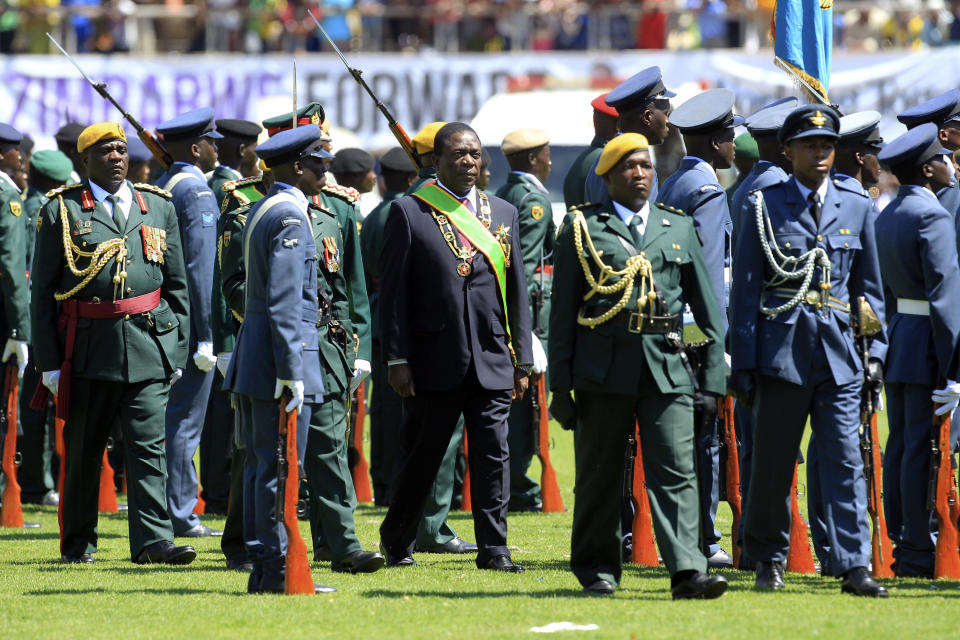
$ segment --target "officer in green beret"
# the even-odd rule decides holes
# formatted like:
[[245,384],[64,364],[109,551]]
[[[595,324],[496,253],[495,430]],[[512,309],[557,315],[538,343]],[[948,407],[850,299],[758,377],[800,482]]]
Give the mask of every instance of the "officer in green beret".
[[[549,137],[544,131],[524,128],[509,132],[502,141],[501,149],[511,169],[505,184],[496,192],[497,196],[514,205],[518,209],[519,237],[530,305],[533,351],[534,356],[532,372],[536,375],[544,375],[546,368],[546,357],[543,345],[547,341],[550,298],[553,272],[552,257],[555,231],[549,194],[544,184],[551,169]],[[533,411],[534,391],[512,404],[508,421],[508,445],[510,452],[510,510],[536,511],[541,509],[541,487],[527,474],[534,452],[532,423],[536,418]]]
[[576,489],[571,548],[571,568],[587,593],[612,594],[621,576],[620,487],[625,441],[638,424],[655,533],[671,582],[672,598],[717,598],[727,590],[725,578],[707,574],[707,561],[699,545],[700,526],[695,458],[693,399],[695,381],[685,358],[680,335],[684,302],[690,306],[698,325],[712,342],[704,349],[701,390],[719,395],[725,392],[722,325],[712,283],[691,218],[677,210],[664,209],[648,200],[654,172],[646,137],[626,132],[605,145],[595,170],[608,188],[609,198],[600,204],[571,209],[561,229],[554,258],[555,285],[550,318],[549,369],[554,397],[550,412],[567,428],[575,427]]

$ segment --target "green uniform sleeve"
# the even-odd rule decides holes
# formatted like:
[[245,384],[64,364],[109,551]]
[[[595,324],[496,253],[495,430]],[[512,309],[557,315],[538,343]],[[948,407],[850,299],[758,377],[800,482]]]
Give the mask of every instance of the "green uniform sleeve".
[[548,352],[549,378],[551,390],[569,390],[573,388],[572,362],[577,328],[576,320],[585,286],[584,280],[574,246],[572,216],[568,215],[561,229],[554,251],[554,282],[550,313]]
[[359,343],[357,358],[369,361],[371,356],[370,310],[366,287],[356,208],[352,205],[345,204],[337,211],[343,237],[343,266],[348,288],[349,316]]
[[62,236],[59,214],[59,200],[55,198],[43,207],[38,214],[41,221],[37,232],[34,256],[31,272],[31,305],[32,352],[40,371],[58,370],[61,365],[61,356],[59,352],[57,324],[58,315],[57,304],[54,295],[64,267]]
[[23,218],[24,205],[19,193],[11,189],[4,189],[0,194],[0,289],[2,289],[6,327],[6,337],[26,341],[30,339],[29,299],[27,286],[25,249],[27,241]]
[[222,250],[222,242],[223,238],[222,231],[226,216],[221,216],[218,222],[217,260],[214,265],[214,270],[212,300],[212,324],[214,353],[232,352],[234,348],[236,327],[233,317],[227,305],[223,290],[220,266]]
[[179,334],[178,348],[172,364],[176,368],[183,368],[187,365],[190,329],[189,312],[189,301],[186,270],[178,220],[174,205],[169,200],[163,199],[163,204],[166,208],[166,249],[163,266],[163,283],[161,287],[161,295],[176,316],[179,322],[178,330]]
[[237,210],[228,214],[223,214],[223,227],[218,238],[219,253],[218,260],[220,271],[222,293],[228,309],[235,318],[242,318],[244,313],[245,271],[242,248],[242,234],[246,219],[245,211],[249,208]]

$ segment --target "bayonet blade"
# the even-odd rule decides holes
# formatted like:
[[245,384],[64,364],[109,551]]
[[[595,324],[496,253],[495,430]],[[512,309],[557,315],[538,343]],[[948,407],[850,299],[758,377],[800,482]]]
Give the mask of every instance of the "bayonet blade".
[[82,69],[53,36],[48,31],[46,35],[56,47],[73,65],[88,83],[95,87],[98,85],[92,81]]
[[292,97],[293,101],[292,110],[292,128],[296,129],[298,120],[297,113],[297,79],[296,62],[294,58],[293,63],[293,93]]
[[349,64],[339,48],[327,33],[310,9],[307,12],[313,20],[321,33],[341,60],[345,66],[352,70]]

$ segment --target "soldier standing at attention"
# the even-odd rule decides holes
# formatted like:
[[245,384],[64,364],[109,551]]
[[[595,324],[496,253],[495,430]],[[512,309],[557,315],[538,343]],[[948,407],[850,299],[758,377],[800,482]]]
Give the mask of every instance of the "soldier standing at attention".
[[[296,186],[301,174],[301,153],[319,143],[320,133],[316,128],[305,127],[279,133],[260,147],[259,153],[276,178],[266,197],[252,207],[242,237],[246,273],[244,317],[225,376],[225,388],[239,395],[247,454],[245,472],[244,510],[244,538],[254,567],[247,584],[247,593],[284,593],[285,581],[285,557],[288,541],[284,524],[275,512],[277,485],[278,410],[276,401],[286,389],[291,394],[284,410],[301,410],[305,402],[322,402],[324,392],[318,347],[317,327],[319,316],[315,267],[316,251],[307,216],[307,199]],[[315,585],[315,592],[330,592],[336,589]]]
[[216,360],[213,349],[211,310],[216,242],[217,203],[198,164],[204,158],[216,157],[215,141],[223,136],[213,130],[213,108],[202,108],[185,113],[156,127],[175,162],[156,183],[171,193],[179,223],[187,272],[190,315],[190,358],[183,369],[182,378],[172,387],[166,411],[168,475],[167,492],[174,529],[177,536],[196,537],[223,534],[203,524],[193,512],[198,500],[198,480],[193,458],[198,448],[213,380]]
[[681,353],[682,310],[688,303],[702,331],[714,341],[705,349],[703,390],[718,396],[724,392],[723,336],[718,308],[693,224],[689,216],[661,208],[647,199],[654,172],[648,144],[643,135],[627,133],[607,142],[595,170],[609,187],[609,198],[603,203],[570,211],[562,227],[555,254],[555,284],[550,317],[550,384],[554,393],[550,412],[567,428],[574,428],[577,497],[575,501],[570,566],[587,593],[612,594],[622,575],[619,497],[624,450],[629,434],[638,423],[648,490],[659,549],[671,578],[673,598],[717,598],[728,589],[723,576],[707,576],[707,562],[698,542],[700,535],[693,422],[694,381]]
[[606,104],[605,99],[609,93],[604,93],[594,98],[590,103],[593,109],[593,122],[595,134],[588,147],[574,159],[564,179],[563,188],[564,201],[569,207],[586,201],[584,191],[585,183],[589,172],[595,166],[604,145],[618,134],[617,126],[619,114],[616,109]]
[[755,419],[752,476],[763,481],[750,483],[745,519],[745,551],[756,563],[756,587],[763,590],[781,589],[790,536],[789,494],[795,462],[808,416],[817,441],[823,507],[832,513],[827,520],[832,574],[843,577],[841,591],[869,597],[885,597],[888,592],[869,575],[870,531],[866,507],[866,486],[859,444],[860,393],[865,374],[851,325],[851,310],[867,341],[871,359],[866,373],[871,389],[880,389],[886,341],[880,321],[883,317],[883,294],[877,257],[870,197],[841,180],[830,180],[840,119],[831,108],[819,105],[804,105],[789,113],[778,136],[793,167],[793,178],[749,195],[744,208],[744,234],[737,243],[731,301],[732,374],[727,385],[752,405]]
[[[897,119],[909,129],[925,123],[935,123],[938,127],[938,136],[942,146],[951,152],[960,149],[960,89],[954,88],[925,102],[910,108],[898,115]],[[943,207],[956,218],[960,210],[960,188],[953,174],[951,182],[938,190],[936,194]]]
[[[555,229],[548,191],[544,186],[551,169],[549,137],[545,132],[531,129],[518,129],[507,134],[502,142],[501,149],[511,169],[505,185],[495,193],[518,209],[520,247],[528,289],[532,330],[533,374],[543,374],[546,369],[546,355],[543,344],[547,341],[549,318],[549,301],[553,276],[552,258]],[[508,443],[510,451],[510,511],[539,511],[542,507],[540,486],[526,474],[533,456],[532,429],[534,392],[512,404],[508,424]]]
[[[734,94],[727,89],[719,88],[701,93],[677,107],[671,115],[671,122],[681,131],[686,151],[677,171],[665,181],[660,191],[658,204],[681,211],[691,218],[701,245],[704,262],[710,275],[719,309],[724,335],[727,329],[727,305],[730,269],[732,224],[725,193],[718,180],[716,170],[731,168],[734,158],[734,129],[743,123],[743,117],[733,115]],[[717,398],[706,391],[701,391],[702,406],[695,407],[695,424],[703,542],[709,566],[717,568],[732,568],[732,558],[719,544],[721,536],[715,525],[720,483],[719,435],[717,417]]]
[[389,506],[389,489],[393,473],[394,455],[398,446],[398,439],[402,421],[402,400],[387,382],[387,368],[381,357],[382,352],[379,322],[379,299],[380,277],[379,262],[383,244],[383,230],[391,202],[404,194],[417,178],[417,169],[403,149],[395,146],[380,158],[380,173],[383,183],[382,202],[375,207],[365,219],[361,231],[361,248],[371,311],[372,363],[372,389],[369,408],[371,449],[370,468],[375,504],[381,506]]
[[29,305],[29,290],[27,281],[24,254],[27,242],[22,218],[24,206],[20,189],[14,181],[14,177],[21,168],[20,144],[23,138],[21,133],[9,125],[0,123],[0,244],[4,249],[0,254],[0,292],[2,296],[3,316],[0,320],[0,335],[6,336],[6,343],[0,361],[6,362],[14,355],[20,376],[24,373],[28,359],[28,348],[30,332]]
[[936,535],[930,526],[932,515],[926,504],[930,462],[930,433],[934,418],[933,403],[944,404],[938,415],[955,408],[960,397],[960,355],[957,347],[960,341],[960,271],[955,244],[952,240],[953,219],[934,195],[953,181],[953,169],[934,123],[920,124],[890,143],[879,154],[879,160],[894,173],[901,185],[895,199],[883,209],[876,222],[878,252],[886,295],[889,341],[885,370],[889,432],[883,464],[883,496],[889,534],[895,543],[893,569],[898,577],[934,578]]
[[118,123],[103,123],[87,127],[79,136],[77,147],[89,179],[47,193],[51,200],[40,212],[32,285],[33,345],[44,385],[58,397],[58,411],[66,418],[64,491],[61,502],[61,560],[67,563],[91,563],[97,548],[97,507],[101,462],[111,426],[118,417],[124,442],[129,508],[130,558],[136,563],[189,564],[197,555],[192,546],[173,546],[174,530],[167,511],[164,412],[172,376],[186,364],[189,328],[187,283],[176,214],[169,193],[151,185],[127,183],[126,135]]
[[85,129],[85,125],[74,122],[71,122],[64,125],[56,132],[54,137],[58,150],[66,154],[71,160],[74,169],[68,184],[79,183],[81,179],[86,176],[86,170],[80,157],[80,154],[76,151],[78,138],[81,132]]
[[227,193],[222,188],[224,183],[260,174],[257,165],[258,157],[256,153],[257,140],[263,128],[253,122],[237,119],[219,119],[215,121],[216,130],[224,137],[217,143],[218,164],[215,169],[206,175],[208,183],[216,198],[218,206],[222,205]]
[[733,196],[749,174],[758,160],[758,150],[756,141],[748,131],[737,136],[734,140],[734,165],[737,170],[737,179],[725,190],[728,202],[728,206],[731,206],[731,216],[733,215],[732,204]]
[[[644,135],[651,147],[662,144],[669,134],[670,98],[675,97],[675,93],[666,89],[663,83],[660,67],[654,66],[643,70],[623,82],[607,94],[604,102],[619,113],[618,122],[618,130],[622,133],[632,132]],[[599,203],[605,201],[607,196],[606,182],[596,174],[594,165],[586,176],[584,195],[584,202]],[[655,168],[648,198],[651,202],[656,202],[659,185]]]
[[[31,347],[30,362],[24,373],[20,387],[21,391],[18,406],[23,435],[18,439],[18,446],[23,460],[17,471],[18,482],[21,486],[21,499],[23,503],[35,503],[47,505],[57,505],[59,501],[51,471],[51,462],[54,446],[53,439],[47,426],[47,410],[37,411],[30,408],[30,401],[33,393],[40,381],[40,373],[36,365],[36,357]],[[29,169],[29,185],[24,203],[24,212],[26,237],[27,271],[31,268],[37,226],[36,220],[43,205],[49,202],[46,193],[65,184],[72,171],[72,163],[66,155],[56,150],[42,150],[32,154]]]

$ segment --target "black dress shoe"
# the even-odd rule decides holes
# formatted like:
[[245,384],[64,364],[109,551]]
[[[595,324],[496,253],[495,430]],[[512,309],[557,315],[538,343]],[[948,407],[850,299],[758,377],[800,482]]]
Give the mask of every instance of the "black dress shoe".
[[673,599],[714,599],[723,595],[729,586],[726,580],[722,575],[709,575],[700,571],[695,571],[684,577],[672,582],[671,591]]
[[365,573],[372,573],[377,571],[384,566],[385,562],[384,556],[377,552],[371,552],[359,550],[354,552],[337,562],[332,563],[332,569],[334,572]]
[[457,554],[478,553],[478,546],[472,543],[467,542],[459,537],[454,538],[440,545],[416,545],[415,551],[420,552],[450,554]]
[[784,588],[783,571],[783,566],[777,562],[769,561],[758,561],[756,564],[756,575],[755,588],[765,590],[778,590]]
[[614,593],[615,588],[609,581],[602,579],[598,579],[583,589],[584,593],[595,595],[609,595]]
[[62,556],[60,561],[64,564],[89,564],[94,562],[94,558],[92,554],[84,553],[78,556]]
[[134,562],[137,564],[158,564],[181,565],[190,564],[196,557],[196,550],[190,545],[178,546],[169,541],[160,541],[147,546],[135,557]]
[[513,573],[520,573],[525,571],[523,566],[512,562],[508,555],[501,554],[492,557],[483,564],[478,563],[478,568],[488,570],[492,570]]
[[865,597],[876,597],[885,598],[889,596],[888,591],[874,580],[865,567],[855,567],[847,572],[843,578],[841,588],[842,592]]
[[733,569],[733,559],[726,551],[721,548],[718,551],[707,559],[708,564],[708,568],[715,569]]
[[201,523],[177,535],[177,537],[191,537],[195,538],[200,537],[215,537],[223,535],[223,531],[214,529]]
[[333,557],[332,552],[329,546],[325,545],[319,545],[314,550],[314,556],[313,558],[314,562],[319,562],[332,561]]
[[227,568],[231,570],[249,573],[253,572],[254,566],[252,562],[244,558],[233,558],[235,559],[228,558],[226,561]]
[[418,566],[418,563],[409,555],[394,555],[389,552],[381,541],[379,548],[382,555],[385,559],[385,566],[389,568],[400,567]]

